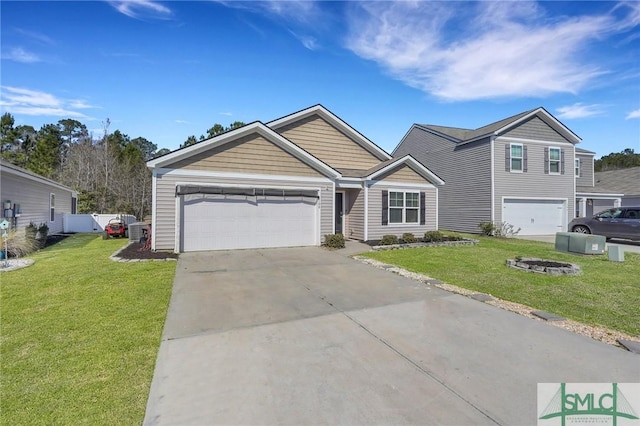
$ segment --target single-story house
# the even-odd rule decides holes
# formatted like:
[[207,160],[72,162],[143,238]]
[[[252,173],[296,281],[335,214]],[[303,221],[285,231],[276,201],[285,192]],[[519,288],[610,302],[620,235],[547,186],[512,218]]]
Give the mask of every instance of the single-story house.
[[394,158],[345,122],[320,104],[267,123],[257,121],[149,161],[147,165],[152,171],[152,249],[180,252],[211,250],[321,245],[326,234],[343,233],[345,237],[360,240],[376,240],[387,234],[401,235],[410,232],[417,236],[438,228],[438,189],[444,181],[409,155]]
[[49,227],[49,234],[63,233],[63,218],[65,213],[76,214],[77,204],[77,192],[70,188],[3,160],[0,160],[0,200],[2,204],[1,216],[11,223],[13,228],[20,230],[33,223],[37,226],[43,223]]

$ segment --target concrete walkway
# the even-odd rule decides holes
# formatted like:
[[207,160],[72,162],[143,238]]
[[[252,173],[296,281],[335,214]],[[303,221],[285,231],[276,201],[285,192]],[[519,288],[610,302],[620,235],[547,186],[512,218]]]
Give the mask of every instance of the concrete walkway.
[[536,398],[537,382],[640,382],[640,356],[557,328],[357,262],[337,252],[311,247],[307,248],[233,251],[182,254],[178,263],[173,292],[145,416],[145,425],[272,424],[454,424],[534,424],[539,414]]

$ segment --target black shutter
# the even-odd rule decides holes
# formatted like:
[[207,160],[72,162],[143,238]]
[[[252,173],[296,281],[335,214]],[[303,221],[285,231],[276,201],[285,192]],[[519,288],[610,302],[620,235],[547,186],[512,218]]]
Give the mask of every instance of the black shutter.
[[425,192],[420,192],[420,225],[425,225],[426,223],[426,215],[425,196]]
[[546,147],[544,149],[544,173],[547,174],[549,173],[549,149],[550,148]]
[[563,149],[561,149],[561,157],[560,155],[561,161],[561,165],[560,163],[561,170],[561,174],[565,174],[565,150]]
[[509,172],[511,170],[511,166],[510,161],[511,160],[510,156],[511,148],[509,144],[505,145],[505,171]]
[[523,145],[523,172],[527,172],[528,170],[528,153],[527,146],[525,145]]
[[382,192],[382,225],[384,226],[388,225],[388,191],[384,190]]

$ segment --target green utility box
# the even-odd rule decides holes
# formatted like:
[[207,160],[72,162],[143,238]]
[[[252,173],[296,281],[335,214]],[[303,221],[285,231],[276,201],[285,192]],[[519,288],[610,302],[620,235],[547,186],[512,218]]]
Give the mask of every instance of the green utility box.
[[624,251],[623,247],[619,246],[611,246],[611,244],[608,248],[609,261],[613,261],[620,262],[624,262]]
[[556,251],[565,252],[569,252],[569,240],[572,234],[573,233],[567,232],[557,232],[555,238],[555,249]]
[[569,240],[569,252],[584,254],[604,254],[606,241],[606,237],[602,236],[589,234],[575,233],[571,233]]

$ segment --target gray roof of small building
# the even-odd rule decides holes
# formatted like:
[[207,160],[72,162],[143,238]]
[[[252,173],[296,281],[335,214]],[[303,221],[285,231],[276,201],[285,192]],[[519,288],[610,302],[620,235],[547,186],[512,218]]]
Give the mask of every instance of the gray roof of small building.
[[577,192],[594,193],[623,194],[626,196],[633,196],[640,195],[640,167],[635,167],[631,168],[605,171],[603,172],[595,172],[594,177],[595,187],[576,187]]
[[584,154],[588,154],[595,155],[596,153],[592,151],[591,151],[581,148],[576,147],[575,150],[578,153]]

